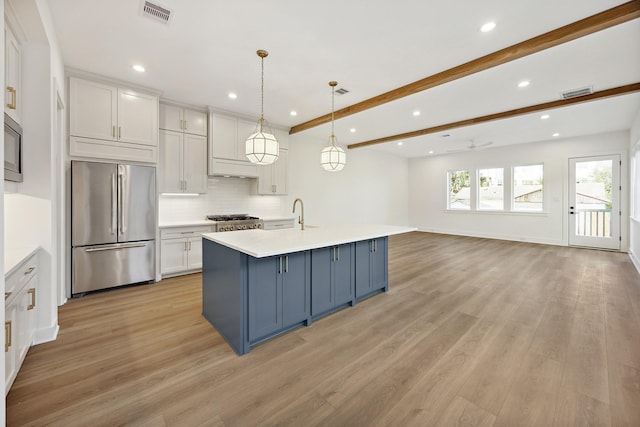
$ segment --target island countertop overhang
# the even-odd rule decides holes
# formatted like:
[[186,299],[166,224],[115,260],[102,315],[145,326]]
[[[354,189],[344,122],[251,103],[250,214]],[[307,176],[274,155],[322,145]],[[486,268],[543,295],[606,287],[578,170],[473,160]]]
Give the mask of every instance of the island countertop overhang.
[[332,246],[359,241],[416,231],[415,227],[387,225],[356,224],[339,224],[341,225],[308,226],[304,231],[297,228],[281,230],[249,230],[203,234],[202,237],[256,258],[260,258]]

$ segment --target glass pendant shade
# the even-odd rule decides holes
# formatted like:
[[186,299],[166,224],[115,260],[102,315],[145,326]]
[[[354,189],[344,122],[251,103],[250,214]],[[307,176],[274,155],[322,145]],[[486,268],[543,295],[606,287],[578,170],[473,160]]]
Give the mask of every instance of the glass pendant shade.
[[321,153],[321,165],[325,171],[333,172],[337,172],[342,170],[346,164],[346,153],[342,148],[335,145],[332,137],[332,144],[324,148]]
[[259,50],[255,53],[261,58],[261,115],[255,132],[248,137],[245,144],[245,154],[251,163],[259,165],[267,165],[272,164],[278,159],[279,153],[279,144],[273,132],[269,133],[263,130],[263,126],[267,122],[264,118],[264,58],[268,56],[268,52],[264,50]]
[[261,128],[258,131],[250,135],[246,141],[245,148],[245,153],[247,157],[252,163],[260,165],[268,165],[274,163],[277,159],[279,155],[279,144],[275,136],[270,133],[264,132]]

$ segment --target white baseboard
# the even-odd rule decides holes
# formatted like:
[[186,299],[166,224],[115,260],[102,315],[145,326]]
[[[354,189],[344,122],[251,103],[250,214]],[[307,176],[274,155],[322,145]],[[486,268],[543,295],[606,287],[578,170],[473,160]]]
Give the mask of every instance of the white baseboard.
[[56,339],[59,331],[59,325],[57,324],[47,328],[38,329],[35,334],[34,341],[34,345],[57,340]]
[[509,235],[505,235],[490,233],[462,232],[458,230],[428,228],[418,227],[418,231],[452,235],[482,238],[501,240],[513,241],[530,243],[545,244],[559,246],[568,246],[567,242],[563,240],[551,239],[543,239],[533,236],[519,236],[517,237]]
[[629,254],[629,256],[637,271],[640,273],[640,260],[630,249]]

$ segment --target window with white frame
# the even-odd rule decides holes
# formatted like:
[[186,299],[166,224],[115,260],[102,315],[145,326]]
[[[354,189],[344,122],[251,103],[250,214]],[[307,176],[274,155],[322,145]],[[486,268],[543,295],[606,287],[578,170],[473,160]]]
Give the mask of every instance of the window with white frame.
[[488,169],[478,169],[478,210],[504,210],[504,168],[492,168]]
[[517,166],[513,167],[513,190],[512,209],[515,211],[543,211],[543,204],[544,164],[532,164],[534,165]]
[[471,208],[470,172],[467,170],[448,171],[448,209],[461,210],[470,210]]

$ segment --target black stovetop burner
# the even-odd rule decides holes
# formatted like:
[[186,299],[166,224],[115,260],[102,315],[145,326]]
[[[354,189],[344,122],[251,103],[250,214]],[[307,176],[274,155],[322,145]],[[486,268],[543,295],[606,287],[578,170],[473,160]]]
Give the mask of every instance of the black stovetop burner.
[[230,215],[207,215],[206,219],[219,222],[226,221],[230,221],[251,220],[256,220],[260,218],[251,216],[244,214],[232,214]]

